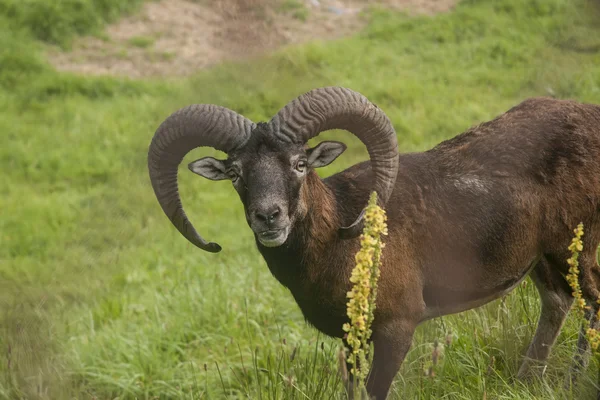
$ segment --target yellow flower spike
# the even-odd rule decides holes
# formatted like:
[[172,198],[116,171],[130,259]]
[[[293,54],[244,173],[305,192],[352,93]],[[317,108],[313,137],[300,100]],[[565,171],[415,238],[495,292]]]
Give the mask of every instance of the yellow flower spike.
[[359,388],[364,385],[368,369],[367,357],[370,356],[368,343],[371,333],[371,326],[374,314],[380,263],[381,251],[384,246],[381,240],[381,235],[387,235],[386,214],[377,204],[377,195],[373,191],[365,211],[363,233],[360,238],[361,247],[355,258],[356,265],[351,274],[350,281],[353,285],[351,290],[347,294],[348,301],[347,306],[347,312],[350,322],[343,325],[343,330],[347,332],[346,341],[351,350],[347,361],[355,366],[351,371]]
[[581,238],[584,234],[583,225],[581,222],[574,231],[575,236],[568,248],[572,255],[567,261],[570,267],[569,272],[567,276],[567,280],[573,291],[573,295],[575,299],[575,304],[579,312],[582,314],[585,308],[585,300],[583,299],[578,277],[580,271],[578,268],[579,264],[578,262],[579,252],[583,251],[583,246]]
[[[571,257],[566,261],[570,265],[569,272],[566,278],[573,291],[574,303],[578,313],[582,319],[587,339],[593,351],[597,352],[600,346],[600,333],[594,328],[589,326],[589,320],[584,318],[585,310],[590,309],[582,295],[578,277],[580,272],[578,259],[580,254],[579,253],[583,251],[583,243],[582,238],[584,234],[584,227],[581,222],[575,230],[573,231],[575,235],[568,248],[571,253]],[[600,309],[596,314],[600,318]],[[596,300],[600,305],[600,298]]]

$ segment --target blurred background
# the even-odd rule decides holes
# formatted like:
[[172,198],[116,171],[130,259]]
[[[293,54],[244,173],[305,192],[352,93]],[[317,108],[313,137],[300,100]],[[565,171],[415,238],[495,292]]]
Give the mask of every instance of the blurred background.
[[[553,96],[600,104],[600,3],[595,0],[65,0],[0,0],[0,399],[202,399],[207,398],[334,399],[343,397],[336,364],[337,341],[323,337],[306,324],[290,293],[274,280],[256,249],[235,191],[228,182],[209,182],[190,173],[184,165],[193,159],[218,152],[199,148],[188,155],[180,170],[180,187],[186,211],[201,233],[225,248],[220,254],[201,253],[176,232],[160,209],[147,179],[146,152],[155,129],[172,111],[192,103],[213,103],[228,107],[256,121],[266,120],[291,99],[315,87],[338,84],[361,92],[386,112],[395,125],[401,151],[422,151],[500,113],[530,96]],[[597,366],[594,362],[576,390],[563,390],[562,383],[576,346],[578,322],[570,318],[555,347],[543,381],[524,384],[513,381],[539,316],[538,296],[528,280],[510,295],[479,309],[430,321],[419,328],[412,348],[396,380],[391,398],[413,399],[594,399]],[[335,138],[350,145],[340,159],[319,173],[326,177],[368,157],[365,150],[351,134],[335,131],[320,135],[319,140]]]

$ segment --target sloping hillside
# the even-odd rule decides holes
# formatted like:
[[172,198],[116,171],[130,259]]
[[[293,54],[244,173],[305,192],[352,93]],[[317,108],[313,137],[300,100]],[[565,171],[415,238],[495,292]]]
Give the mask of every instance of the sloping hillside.
[[108,27],[103,35],[83,38],[75,42],[73,49],[67,52],[56,49],[49,54],[51,61],[58,69],[89,74],[108,74],[134,77],[187,75],[199,69],[213,65],[225,60],[233,60],[250,57],[287,45],[318,39],[334,39],[359,31],[367,22],[363,12],[367,7],[383,7],[403,10],[410,13],[432,13],[449,11],[457,0],[222,0],[218,1],[200,0],[163,0],[145,4],[141,12]]

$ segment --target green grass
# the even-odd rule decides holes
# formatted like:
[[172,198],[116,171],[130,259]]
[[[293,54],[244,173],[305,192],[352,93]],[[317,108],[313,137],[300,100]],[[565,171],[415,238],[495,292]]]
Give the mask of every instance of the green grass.
[[151,47],[154,43],[154,38],[143,36],[134,36],[128,40],[128,43],[134,47],[145,48]]
[[298,0],[284,0],[280,3],[278,8],[280,12],[285,13],[289,13],[295,18],[301,21],[306,21],[310,13],[308,8],[302,1]]
[[62,0],[58,1],[42,0],[0,0],[0,14],[8,19],[7,25],[14,29],[24,29],[31,33],[34,37],[41,41],[63,45],[68,45],[75,35],[97,33],[104,24],[115,20],[122,15],[136,10],[144,0]]
[[[255,120],[266,119],[296,95],[319,85],[345,85],[363,93],[387,112],[396,127],[401,148],[406,152],[425,149],[503,111],[528,96],[552,94],[600,104],[600,30],[594,10],[574,0],[466,0],[452,13],[430,17],[410,18],[401,14],[373,10],[370,26],[350,39],[299,46],[244,65],[226,64],[184,80],[156,81],[80,77],[56,72],[43,60],[44,40],[60,43],[100,25],[138,2],[23,2],[0,0],[0,344],[0,399],[132,399],[265,398],[330,399],[341,394],[335,358],[337,342],[320,336],[305,323],[290,294],[275,281],[256,250],[236,195],[230,184],[199,179],[182,167],[180,185],[185,208],[204,236],[223,245],[224,251],[216,255],[196,250],[174,230],[160,210],[147,180],[146,150],[155,128],[172,110],[190,103],[207,102],[228,106]],[[545,381],[526,385],[514,381],[523,351],[533,333],[539,310],[536,291],[529,283],[503,299],[476,310],[431,321],[420,327],[394,388],[395,398],[424,399],[592,399],[597,366],[592,366],[575,393],[561,391],[561,380],[572,358],[577,332],[575,320],[568,321],[552,354]],[[367,156],[365,150],[348,133],[332,132],[321,137],[343,139],[351,148],[323,174],[336,172]],[[433,379],[424,377],[434,339],[443,343],[449,334],[452,338]],[[124,5],[97,13],[88,12],[90,5]],[[38,24],[40,18],[54,8],[55,24]],[[203,149],[192,152],[184,161],[215,152]]]

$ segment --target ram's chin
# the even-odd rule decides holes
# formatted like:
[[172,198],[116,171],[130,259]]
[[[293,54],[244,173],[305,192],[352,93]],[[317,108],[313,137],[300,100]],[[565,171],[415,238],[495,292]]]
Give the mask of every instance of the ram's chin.
[[286,242],[289,232],[289,227],[276,230],[271,230],[259,233],[256,234],[258,240],[263,246],[268,247],[277,247],[282,245]]

